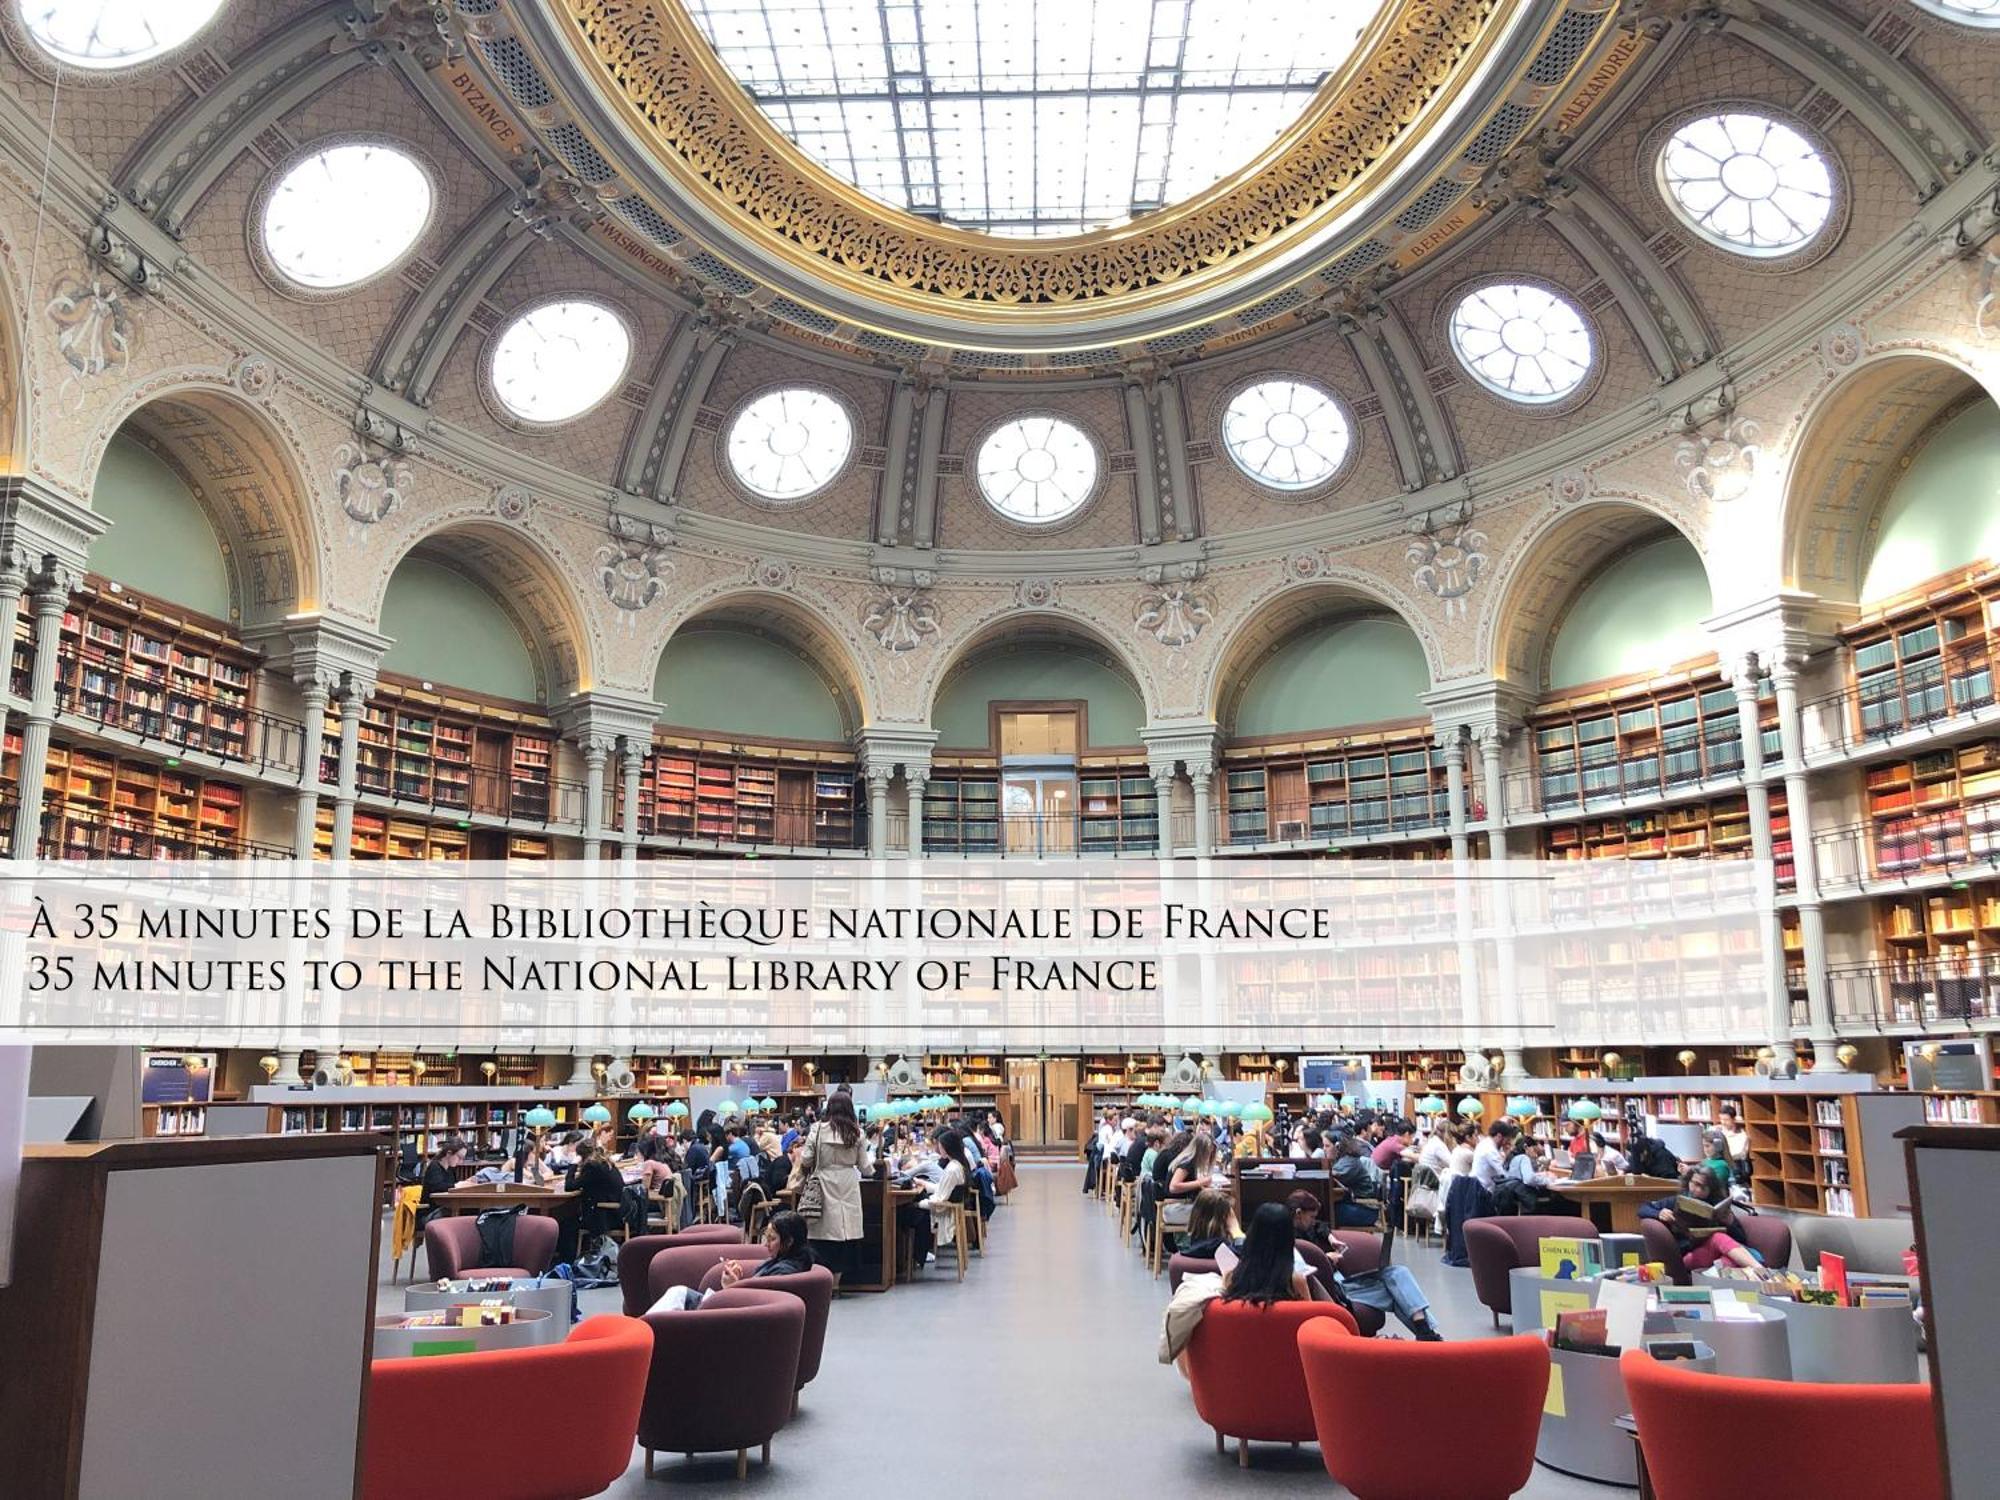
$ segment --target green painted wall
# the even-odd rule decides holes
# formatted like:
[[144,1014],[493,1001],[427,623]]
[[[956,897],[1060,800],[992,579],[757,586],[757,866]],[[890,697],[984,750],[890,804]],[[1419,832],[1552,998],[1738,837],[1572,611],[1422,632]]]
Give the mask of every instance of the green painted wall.
[[846,736],[839,705],[827,683],[787,645],[748,630],[718,628],[679,632],[668,641],[656,673],[653,698],[663,706],[662,722],[680,728],[735,734],[837,742]]
[[1428,666],[1416,635],[1399,621],[1384,619],[1348,619],[1316,624],[1289,640],[1257,666],[1238,703],[1231,734],[1238,739],[1317,731],[1423,715],[1419,695],[1430,687]]
[[1088,741],[1095,746],[1137,746],[1146,714],[1138,690],[1122,674],[1089,655],[1045,645],[1034,645],[984,654],[958,670],[939,695],[932,712],[932,726],[939,732],[939,746],[970,749],[989,745],[989,703],[999,701],[1082,700],[1086,703]]
[[380,629],[395,642],[383,659],[384,668],[439,684],[529,702],[540,700],[533,656],[517,625],[482,586],[455,570],[423,557],[406,557],[392,575],[382,609]]
[[1629,551],[1595,573],[1581,590],[1561,622],[1551,652],[1547,686],[1557,688],[1623,675],[1657,671],[1714,649],[1701,621],[1713,612],[1710,585],[1698,552],[1677,532]]
[[1865,572],[1860,598],[1864,602],[1895,596],[1952,568],[2000,556],[2000,405],[1982,398],[1946,423],[1925,443],[1880,507],[1878,528]]
[[120,434],[107,447],[92,494],[92,508],[115,523],[91,548],[90,565],[95,572],[140,591],[223,620],[230,616],[230,586],[221,546],[202,508],[175,472],[136,440]]

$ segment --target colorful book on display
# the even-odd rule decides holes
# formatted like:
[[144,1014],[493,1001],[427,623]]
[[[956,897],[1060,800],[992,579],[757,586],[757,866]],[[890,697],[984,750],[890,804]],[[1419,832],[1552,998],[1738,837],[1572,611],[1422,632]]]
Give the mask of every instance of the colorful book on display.
[[1848,1303],[1849,1297],[1848,1277],[1844,1256],[1833,1252],[1822,1251],[1819,1258],[1819,1284],[1821,1289],[1834,1293],[1842,1304]]
[[1594,1308],[1562,1311],[1557,1315],[1553,1340],[1555,1347],[1578,1352],[1602,1353],[1607,1351],[1607,1315],[1603,1310]]
[[1618,1269],[1642,1262],[1644,1258],[1644,1241],[1641,1235],[1633,1233],[1605,1233],[1595,1242],[1605,1269]]
[[1545,1237],[1539,1241],[1539,1262],[1541,1275],[1546,1279],[1563,1280],[1582,1279],[1602,1272],[1603,1263],[1594,1240],[1571,1237]]
[[1682,1227],[1690,1236],[1698,1238],[1717,1232],[1722,1226],[1718,1223],[1718,1211],[1723,1205],[1712,1204],[1702,1199],[1688,1195],[1680,1195],[1675,1199],[1674,1212]]

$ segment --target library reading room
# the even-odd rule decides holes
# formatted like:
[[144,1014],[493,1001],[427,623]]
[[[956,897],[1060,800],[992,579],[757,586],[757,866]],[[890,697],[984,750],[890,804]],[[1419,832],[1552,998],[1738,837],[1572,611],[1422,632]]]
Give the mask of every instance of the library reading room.
[[2000,1500],[2000,0],[0,0],[0,860],[0,1494],[19,1500],[629,1500],[680,1494],[1022,1500],[1078,1494],[1351,1500]]

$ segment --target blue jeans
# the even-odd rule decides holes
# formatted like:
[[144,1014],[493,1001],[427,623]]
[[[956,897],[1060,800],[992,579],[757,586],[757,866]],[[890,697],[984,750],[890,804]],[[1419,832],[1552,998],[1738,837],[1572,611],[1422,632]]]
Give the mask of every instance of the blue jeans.
[[1342,1291],[1351,1303],[1394,1314],[1399,1320],[1414,1331],[1427,1310],[1428,1303],[1408,1268],[1393,1265],[1381,1270],[1355,1275],[1340,1274],[1339,1281]]

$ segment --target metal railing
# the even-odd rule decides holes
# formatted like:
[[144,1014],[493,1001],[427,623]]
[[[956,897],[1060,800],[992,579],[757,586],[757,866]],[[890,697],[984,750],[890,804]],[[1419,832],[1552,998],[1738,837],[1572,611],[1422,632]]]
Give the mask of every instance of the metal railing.
[[59,683],[56,698],[58,718],[120,730],[165,750],[206,755],[224,763],[236,763],[266,771],[297,774],[302,764],[304,730],[300,722],[255,709],[221,709],[225,713],[244,722],[240,732],[225,723],[180,716],[81,691],[72,684]]
[[1996,700],[1991,665],[1983,651],[1941,664],[1935,673],[1903,673],[1887,688],[1853,683],[1801,703],[1803,749],[1809,759],[1845,753],[1890,741],[1900,735],[1993,719]]
[[1868,883],[1918,882],[2000,861],[2000,796],[1967,800],[1929,812],[1916,810],[1904,815],[1845,824],[1813,833],[1815,864],[1822,890],[1852,890]]
[[1349,840],[1397,835],[1442,835],[1449,827],[1449,801],[1445,793],[1425,791],[1390,795],[1347,802],[1312,802],[1308,799],[1270,803],[1262,809],[1218,810],[1217,844],[1230,846],[1304,842],[1337,846]]
[[[846,851],[867,847],[865,816],[859,808],[844,822],[819,823],[816,814],[827,811],[824,803],[777,801],[761,805],[719,804],[714,811],[702,811],[698,802],[694,811],[676,816],[657,811],[650,820],[641,818],[640,830],[643,836],[670,839],[683,846],[774,848],[772,849]],[[891,812],[889,825],[901,833],[907,815]],[[615,820],[607,813],[607,835],[616,831]]]
[[[2000,974],[1984,974],[1928,961],[1916,963],[1874,963],[1829,967],[1828,976],[1834,1024],[1843,1031],[1913,1029],[1960,1030],[1970,1023],[2000,1019]],[[1794,1005],[1794,1025],[1804,1025],[1805,1018]]]

